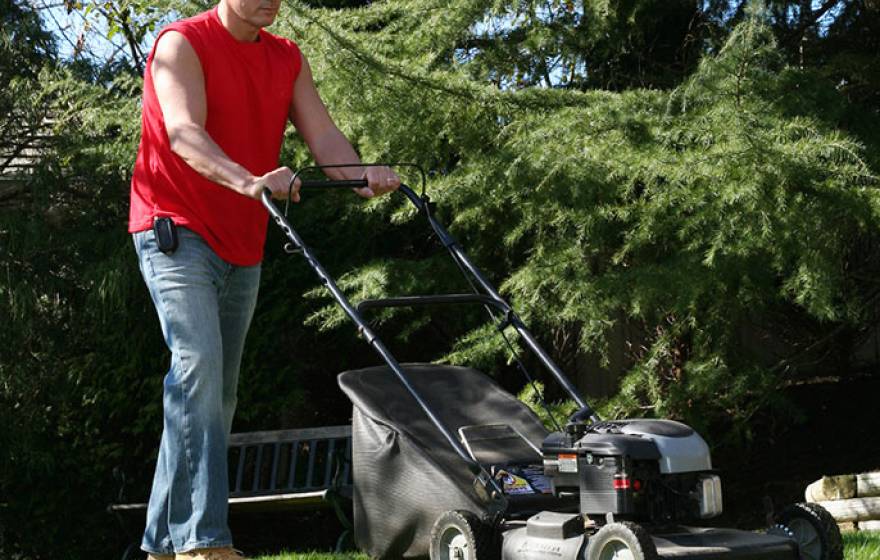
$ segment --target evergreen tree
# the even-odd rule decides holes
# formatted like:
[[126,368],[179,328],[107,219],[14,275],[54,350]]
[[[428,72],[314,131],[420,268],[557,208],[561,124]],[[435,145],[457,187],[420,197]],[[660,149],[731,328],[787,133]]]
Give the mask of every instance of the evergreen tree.
[[[484,81],[479,57],[449,56],[498,4],[461,0],[457,2],[390,2],[355,12],[326,12],[299,7],[288,23],[309,54],[331,108],[368,159],[411,159],[438,173],[430,189],[450,213],[455,231],[499,279],[512,270],[513,274],[502,286],[531,322],[547,332],[566,332],[580,340],[579,352],[603,352],[614,326],[623,323],[639,330],[621,394],[605,408],[611,414],[655,414],[686,419],[700,427],[730,418],[744,431],[749,417],[778,395],[777,389],[797,376],[800,366],[822,357],[845,355],[853,341],[877,325],[874,275],[878,262],[866,248],[877,242],[876,145],[841,130],[854,110],[841,95],[812,72],[788,64],[774,37],[769,13],[758,13],[736,28],[717,55],[706,57],[694,74],[674,89],[578,92],[539,88],[500,88]],[[345,280],[353,288],[405,285],[406,263],[375,262]],[[488,364],[502,348],[482,330],[465,337],[448,359]],[[740,332],[777,333],[790,350],[768,361],[768,352],[741,347]],[[317,320],[334,325],[340,316],[329,307]]]

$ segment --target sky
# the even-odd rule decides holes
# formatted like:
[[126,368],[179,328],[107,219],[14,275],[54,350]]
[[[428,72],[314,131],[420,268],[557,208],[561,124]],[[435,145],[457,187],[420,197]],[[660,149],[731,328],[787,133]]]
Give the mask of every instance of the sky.
[[[57,37],[59,54],[65,59],[71,59],[76,51],[78,41],[81,53],[96,61],[105,62],[122,57],[130,59],[130,53],[124,37],[120,34],[109,38],[106,22],[95,14],[86,16],[82,10],[67,11],[63,0],[25,0],[40,12],[48,30]],[[843,1],[827,12],[820,22],[820,32],[826,29],[841,11]],[[495,21],[485,20],[477,24],[475,32],[479,33],[491,27],[503,27],[511,23],[502,18],[495,18]],[[153,43],[156,33],[150,33],[144,42],[147,47]],[[812,0],[812,9],[816,10],[822,5],[824,0]],[[169,20],[174,17],[170,14]]]
[[[121,57],[131,59],[127,44],[121,33],[109,38],[106,21],[94,14],[86,16],[82,10],[69,11],[65,8],[63,0],[27,0],[30,5],[38,10],[48,30],[56,36],[59,55],[66,60],[73,58],[78,42],[81,42],[81,52],[93,60],[107,61]],[[155,36],[147,36],[146,44],[151,45]]]

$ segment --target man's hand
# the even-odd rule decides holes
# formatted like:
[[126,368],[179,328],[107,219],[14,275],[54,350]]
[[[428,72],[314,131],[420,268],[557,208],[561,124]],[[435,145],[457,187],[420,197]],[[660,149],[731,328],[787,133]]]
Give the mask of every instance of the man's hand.
[[[290,182],[293,177],[293,172],[287,167],[280,167],[262,176],[254,177],[246,188],[246,194],[254,199],[261,200],[263,189],[268,188],[272,193],[272,198],[281,199],[287,199],[290,187]],[[298,177],[294,183],[290,198],[295,202],[300,202],[300,191],[301,182]]]
[[359,195],[365,198],[370,198],[384,194],[398,189],[401,183],[399,176],[390,168],[385,165],[380,167],[367,167],[362,177],[367,180],[369,186],[355,190]]

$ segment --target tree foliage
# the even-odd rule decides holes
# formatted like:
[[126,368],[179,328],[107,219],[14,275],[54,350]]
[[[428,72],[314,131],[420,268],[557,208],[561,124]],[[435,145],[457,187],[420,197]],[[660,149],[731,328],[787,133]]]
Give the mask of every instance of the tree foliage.
[[[619,392],[601,406],[604,415],[661,415],[687,420],[720,442],[720,423],[747,437],[750,417],[780,400],[779,388],[818,370],[846,376],[854,345],[877,325],[878,134],[876,11],[866,2],[767,2],[765,9],[747,10],[747,2],[470,0],[311,1],[290,4],[273,30],[300,42],[333,116],[367,160],[415,161],[429,171],[428,192],[438,203],[438,214],[565,368],[584,355],[606,356],[622,324],[632,334]],[[58,61],[51,41],[25,3],[5,4],[1,100],[50,130],[54,139],[40,169],[0,201],[0,440],[0,554],[58,558],[71,549],[102,557],[115,547],[104,507],[116,498],[115,466],[128,475],[128,499],[146,497],[161,426],[160,393],[167,354],[125,230],[128,184],[138,139],[139,81],[128,62]],[[260,300],[245,353],[236,431],[345,422],[349,409],[334,386],[336,372],[378,362],[300,260],[284,258],[279,233],[270,227]],[[364,203],[352,195],[312,195],[291,210],[291,220],[354,300],[389,294],[463,290],[456,270],[399,196]],[[481,311],[447,313],[387,312],[371,317],[403,361],[437,359],[480,366],[533,405],[542,382],[556,399],[549,379],[522,388],[495,328],[481,325]],[[168,17],[156,5],[187,15],[205,6],[197,3],[96,2],[72,5],[98,18],[117,13],[118,33],[131,33],[139,53],[149,52],[150,29]],[[281,160],[293,168],[311,163],[304,146],[291,131]],[[557,417],[570,413],[571,403],[553,403]],[[4,128],[22,123],[3,114]]]
[[[754,411],[766,406],[808,361],[843,355],[853,339],[876,326],[876,258],[864,248],[876,245],[877,212],[876,138],[857,123],[863,116],[819,72],[791,66],[775,38],[771,14],[761,11],[737,27],[716,54],[705,57],[693,74],[672,90],[576,91],[543,88],[500,89],[485,80],[484,58],[447,56],[469,40],[475,24],[500,4],[463,1],[451,7],[444,2],[389,3],[353,13],[317,12],[301,7],[295,10],[288,27],[305,46],[333,112],[369,159],[409,159],[441,172],[430,184],[458,234],[499,279],[511,273],[502,287],[531,322],[548,331],[562,329],[578,333],[581,352],[603,352],[614,327],[622,322],[638,326],[643,335],[632,342],[631,367],[618,396],[605,407],[610,414],[654,414],[683,418],[703,427],[730,418],[744,431]],[[497,356],[502,344],[486,343],[484,330],[461,339],[452,359],[487,361],[486,352]],[[783,341],[791,351],[768,363],[766,352],[742,347],[742,329],[764,333],[768,345]],[[377,262],[346,279],[352,285],[374,285],[369,278],[392,276],[399,262]],[[327,308],[328,326],[339,315]]]

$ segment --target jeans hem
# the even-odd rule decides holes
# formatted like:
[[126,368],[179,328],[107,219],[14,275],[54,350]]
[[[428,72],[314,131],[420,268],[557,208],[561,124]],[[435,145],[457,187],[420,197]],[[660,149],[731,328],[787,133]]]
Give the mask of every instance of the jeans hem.
[[143,545],[141,545],[140,549],[148,554],[162,556],[174,556],[175,552],[173,551],[165,551],[153,550]]
[[232,540],[215,542],[198,541],[184,544],[177,552],[180,553],[188,553],[196,550],[208,548],[221,548],[232,547]]

